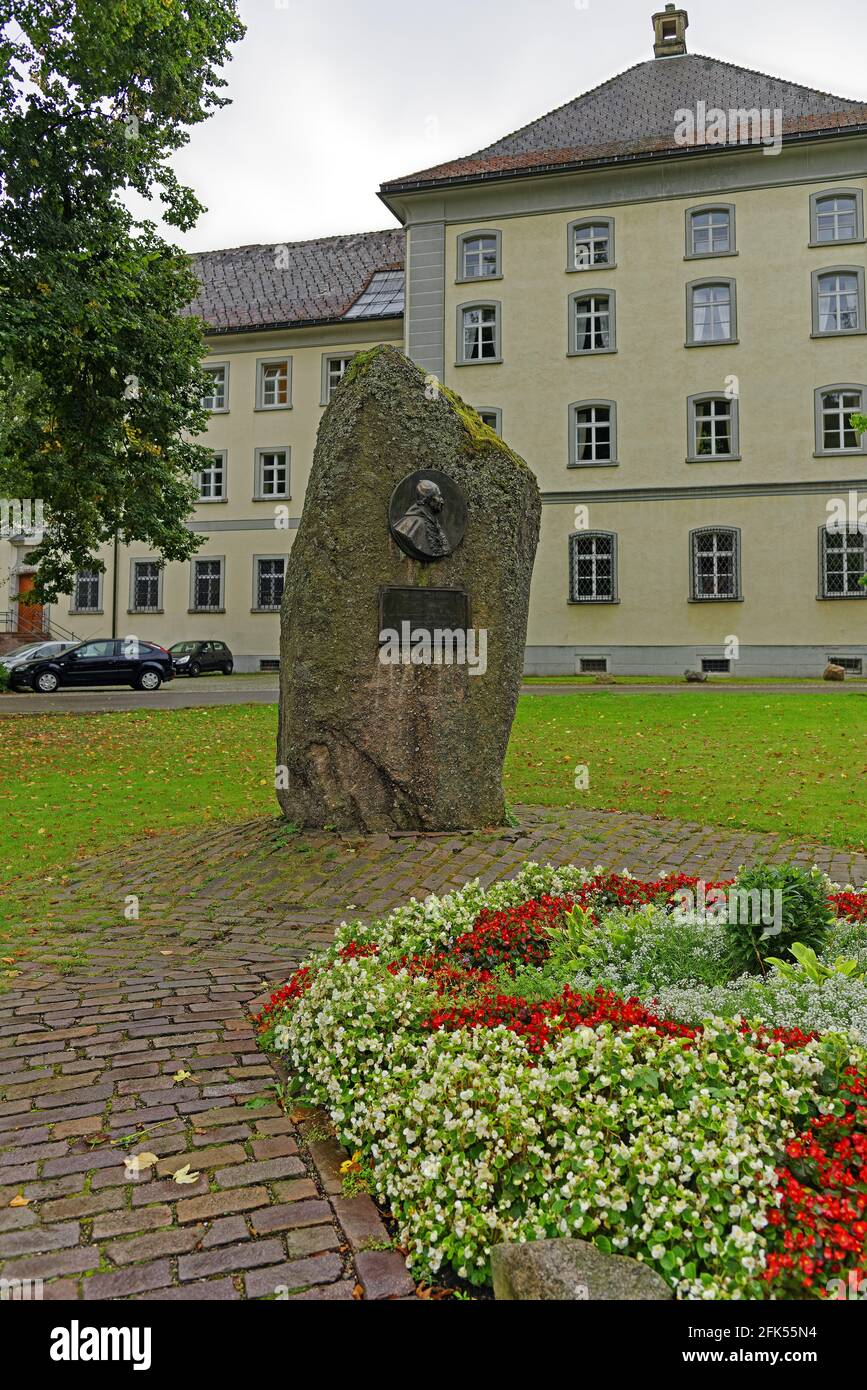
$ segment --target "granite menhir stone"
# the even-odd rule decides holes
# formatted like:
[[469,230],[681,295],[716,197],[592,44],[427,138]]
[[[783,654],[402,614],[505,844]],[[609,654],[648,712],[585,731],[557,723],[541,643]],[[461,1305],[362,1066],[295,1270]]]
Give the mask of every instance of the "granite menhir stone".
[[[288,559],[281,622],[281,673],[278,751],[278,799],[285,818],[302,828],[330,828],[360,832],[467,829],[505,823],[502,769],[522,675],[531,576],[540,527],[541,497],[531,468],[451,392],[427,381],[419,369],[394,347],[383,346],[355,357],[322,419],[300,525]],[[384,664],[380,659],[380,604],[386,587],[466,591],[471,629],[487,632],[486,670],[473,675],[468,664]],[[443,527],[450,521],[449,496],[467,504],[453,549],[429,559],[413,558],[393,539],[388,508],[398,486],[420,472],[444,476]]]
[[564,1238],[500,1244],[491,1249],[491,1263],[495,1296],[499,1300],[556,1301],[575,1301],[670,1300],[674,1294],[661,1276],[640,1262],[624,1256],[607,1254],[584,1240]]

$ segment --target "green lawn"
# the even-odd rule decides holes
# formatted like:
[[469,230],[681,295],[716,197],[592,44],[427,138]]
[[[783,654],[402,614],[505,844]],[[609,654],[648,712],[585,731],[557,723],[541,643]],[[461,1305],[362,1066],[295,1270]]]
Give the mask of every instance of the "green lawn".
[[[506,784],[509,802],[654,812],[719,825],[783,831],[845,847],[863,847],[867,833],[863,789],[867,700],[790,695],[713,695],[705,691],[673,697],[651,694],[524,697],[520,702],[507,763]],[[51,877],[76,859],[140,836],[153,836],[208,820],[239,820],[276,814],[273,786],[275,715],[274,706],[237,706],[186,710],[8,718],[0,721],[0,752],[6,772],[0,798],[0,880]],[[575,771],[580,764],[588,768],[589,788],[576,791]]]
[[[832,845],[862,849],[867,838],[864,780],[867,769],[867,700],[855,695],[839,698],[808,694],[716,694],[699,692],[675,696],[649,694],[574,696],[527,696],[520,701],[506,770],[509,799],[549,805],[644,811],[715,825],[781,831]],[[575,768],[585,764],[590,782],[586,791],[575,791]]]

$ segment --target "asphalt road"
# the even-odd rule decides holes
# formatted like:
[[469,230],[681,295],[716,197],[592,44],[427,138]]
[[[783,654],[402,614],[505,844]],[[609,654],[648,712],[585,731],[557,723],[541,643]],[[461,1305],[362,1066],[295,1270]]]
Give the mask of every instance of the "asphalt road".
[[[211,676],[176,679],[156,692],[144,692],[121,688],[66,690],[50,695],[0,693],[0,717],[21,714],[93,713],[147,709],[171,709],[243,704],[273,704],[277,701],[278,677],[275,673],[242,677]],[[867,694],[867,684],[810,682],[778,684],[727,684],[722,681],[704,684],[646,685],[616,684],[611,685],[559,684],[553,679],[550,684],[527,684],[521,687],[524,695],[625,695],[649,693],[677,696],[687,693],[722,693],[783,694],[804,693],[831,698],[855,694]]]

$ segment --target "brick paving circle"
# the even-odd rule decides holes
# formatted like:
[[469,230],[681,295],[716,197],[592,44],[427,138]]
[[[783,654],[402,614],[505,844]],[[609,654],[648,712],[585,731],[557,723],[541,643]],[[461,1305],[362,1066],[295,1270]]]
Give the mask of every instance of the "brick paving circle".
[[[840,883],[867,881],[867,856],[796,842],[783,835],[709,829],[646,815],[519,808],[516,829],[475,834],[350,836],[288,835],[282,822],[266,820],[152,838],[81,864],[31,916],[32,957],[0,998],[0,1279],[40,1281],[45,1299],[414,1299],[415,1288],[369,1196],[342,1196],[341,1152],[320,1114],[284,1110],[276,1093],[279,1071],[257,1051],[250,1014],[305,954],[327,942],[340,919],[382,914],[410,897],[446,892],[477,876],[484,883],[512,875],[524,861],[583,863],[653,875],[666,868],[717,878],[759,859],[818,864]],[[75,942],[80,966],[61,974],[53,965],[60,940]],[[124,1157],[143,1152],[157,1155],[157,1163],[135,1178]],[[188,1165],[196,1180],[181,1186],[171,1175]],[[138,898],[138,920],[123,916],[131,894]]]

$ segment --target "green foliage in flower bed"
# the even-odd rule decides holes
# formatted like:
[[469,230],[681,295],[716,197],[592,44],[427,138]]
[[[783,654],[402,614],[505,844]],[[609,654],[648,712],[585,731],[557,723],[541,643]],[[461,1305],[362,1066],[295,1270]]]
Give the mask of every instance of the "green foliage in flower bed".
[[736,886],[742,900],[769,899],[775,904],[775,935],[770,936],[766,924],[747,911],[737,910],[731,913],[728,925],[729,959],[732,974],[766,972],[765,962],[771,953],[784,958],[790,955],[793,942],[819,949],[823,946],[832,918],[827,897],[827,882],[820,873],[807,871],[794,865],[759,865],[739,872]]
[[[497,1242],[574,1235],[649,1263],[683,1299],[772,1297],[776,1287],[822,1295],[827,1279],[867,1258],[867,1174],[840,1196],[831,1173],[838,1233],[830,1235],[822,1185],[796,1205],[786,1159],[804,1132],[834,1116],[854,1125],[843,1088],[867,1069],[867,987],[859,975],[832,968],[835,957],[867,958],[867,906],[859,894],[834,904],[855,917],[834,924],[821,956],[828,970],[815,981],[789,953],[790,976],[766,962],[767,975],[730,977],[728,923],[711,911],[677,905],[678,879],[641,885],[625,877],[528,865],[514,880],[408,904],[382,921],[341,926],[333,947],[298,972],[262,1014],[262,1042],[293,1065],[307,1098],[328,1108],[344,1144],[361,1155],[376,1195],[391,1211],[415,1273],[434,1277],[447,1266],[474,1284],[488,1281],[490,1248]],[[828,882],[815,873],[806,877],[822,890],[823,911],[830,915]],[[810,1182],[809,1163],[797,1180]]]

